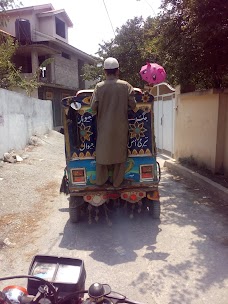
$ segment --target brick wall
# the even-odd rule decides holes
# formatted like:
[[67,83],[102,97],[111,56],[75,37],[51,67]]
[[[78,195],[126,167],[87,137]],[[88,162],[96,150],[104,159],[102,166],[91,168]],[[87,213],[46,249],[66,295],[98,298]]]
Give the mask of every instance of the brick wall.
[[55,83],[61,85],[66,86],[69,88],[75,89],[79,88],[78,69],[78,60],[76,56],[71,55],[69,60],[65,58],[60,55],[57,55],[53,58],[55,58],[54,67],[55,79]]

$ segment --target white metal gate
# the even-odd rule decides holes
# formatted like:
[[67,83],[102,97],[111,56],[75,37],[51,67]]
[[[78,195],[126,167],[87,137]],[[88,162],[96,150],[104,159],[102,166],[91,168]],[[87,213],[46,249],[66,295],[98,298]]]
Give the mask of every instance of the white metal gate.
[[154,111],[155,133],[157,149],[162,152],[168,154],[172,156],[174,152],[174,132],[175,110],[175,90],[166,83],[162,83],[154,87],[151,91],[155,98],[154,105]]

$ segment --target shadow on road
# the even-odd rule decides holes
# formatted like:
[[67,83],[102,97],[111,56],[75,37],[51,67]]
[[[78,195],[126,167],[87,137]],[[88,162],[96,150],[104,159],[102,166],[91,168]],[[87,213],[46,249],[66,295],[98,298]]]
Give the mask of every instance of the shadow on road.
[[[162,212],[161,221],[155,221],[147,213],[137,214],[132,220],[120,210],[115,211],[111,216],[113,225],[109,227],[104,218],[90,226],[87,219],[76,225],[66,222],[60,246],[69,250],[83,250],[88,251],[90,256],[95,260],[111,266],[135,261],[137,257],[147,261],[142,260],[143,268],[132,277],[131,285],[143,295],[148,295],[154,299],[159,299],[164,303],[173,303],[177,304],[188,303],[200,303],[204,301],[210,303],[226,303],[227,296],[228,268],[227,260],[228,256],[227,202],[220,202],[197,184],[187,181],[179,176],[172,176],[163,170],[163,174],[160,189]],[[128,268],[126,264],[126,272]]]
[[88,219],[84,218],[84,220],[77,224],[73,224],[69,221],[66,223],[61,242],[59,247],[71,250],[82,250],[91,251],[90,256],[96,260],[109,265],[114,265],[137,260],[137,255],[136,251],[145,248],[145,252],[148,252],[146,258],[153,259],[153,253],[154,255],[154,259],[160,259],[165,260],[168,255],[164,253],[159,257],[153,252],[156,247],[156,239],[160,231],[159,225],[161,221],[157,220],[153,220],[151,216],[145,211],[139,214],[135,214],[133,219],[129,219],[129,214],[124,213],[122,209],[113,211],[110,217],[112,222],[112,227],[108,226],[106,222],[105,217],[101,217],[97,223],[94,221],[90,226],[88,223]]
[[[170,246],[166,247],[167,251],[170,255],[166,263],[156,272],[142,272],[138,274],[137,278],[132,281],[132,286],[139,289],[142,294],[148,293],[149,290],[153,290],[153,294],[159,297],[167,290],[169,303],[181,304],[184,303],[202,303],[202,297],[211,303],[227,303],[227,294],[228,268],[227,260],[228,256],[228,236],[227,213],[227,204],[220,201],[220,207],[218,207],[218,200],[210,195],[196,184],[187,182],[182,178],[178,176],[173,176],[164,174],[160,188],[163,215],[161,219],[161,223],[162,231],[159,237],[164,242],[169,242]],[[208,294],[212,289],[212,302],[210,302]],[[165,230],[167,235],[163,235]]]

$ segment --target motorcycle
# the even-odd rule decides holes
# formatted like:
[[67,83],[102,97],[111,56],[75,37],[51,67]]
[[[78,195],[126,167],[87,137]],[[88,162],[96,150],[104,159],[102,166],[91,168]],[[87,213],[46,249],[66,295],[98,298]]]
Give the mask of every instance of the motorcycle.
[[[107,284],[95,283],[90,286],[88,290],[85,290],[85,285],[86,273],[83,260],[73,258],[41,255],[35,255],[30,266],[28,275],[23,275],[4,277],[0,278],[0,281],[27,278],[27,288],[15,285],[11,285],[4,288],[0,293],[0,304],[93,304],[97,303],[106,304],[127,303],[132,304],[144,304],[129,299],[125,296],[119,293],[112,291],[110,286]],[[88,298],[84,299],[84,294],[88,294]]]

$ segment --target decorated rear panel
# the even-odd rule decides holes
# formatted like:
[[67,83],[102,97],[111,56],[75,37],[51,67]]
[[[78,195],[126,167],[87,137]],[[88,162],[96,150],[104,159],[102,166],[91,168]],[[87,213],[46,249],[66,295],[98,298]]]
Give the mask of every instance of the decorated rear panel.
[[[66,148],[66,152],[67,160],[70,160],[78,158],[82,159],[95,158],[96,136],[96,114],[91,109],[89,105],[92,91],[83,93],[76,97],[70,97],[62,100],[62,105],[64,109],[63,114]],[[155,152],[153,121],[153,96],[148,94],[142,94],[138,92],[135,95],[137,103],[136,109],[133,110],[129,110],[128,118],[129,122],[129,134],[128,153],[129,157],[134,156],[153,156]],[[81,105],[81,109],[75,110],[77,103]]]

